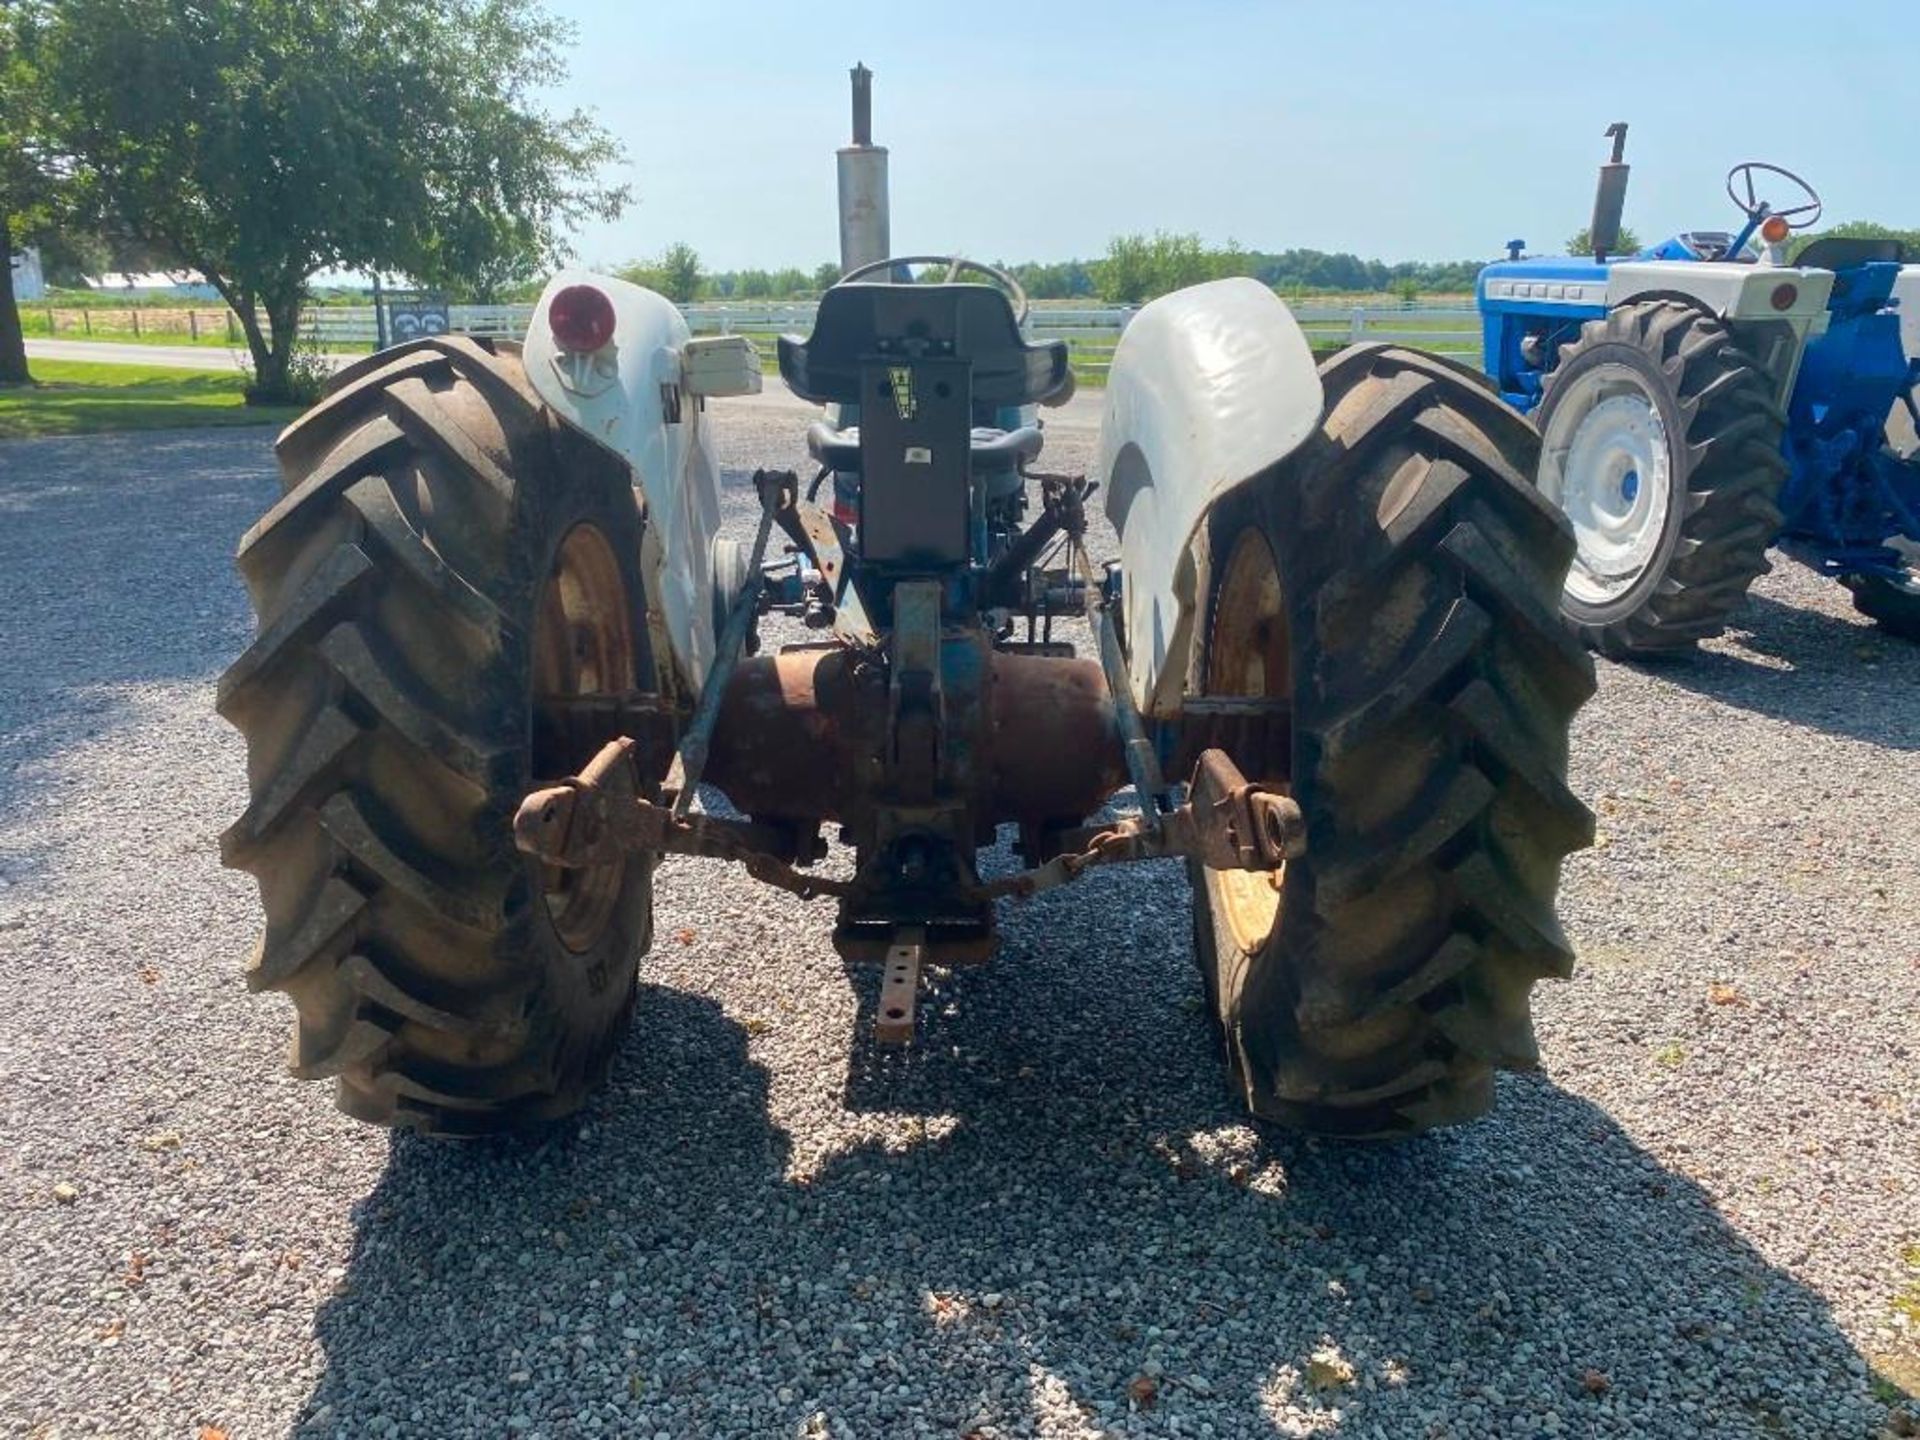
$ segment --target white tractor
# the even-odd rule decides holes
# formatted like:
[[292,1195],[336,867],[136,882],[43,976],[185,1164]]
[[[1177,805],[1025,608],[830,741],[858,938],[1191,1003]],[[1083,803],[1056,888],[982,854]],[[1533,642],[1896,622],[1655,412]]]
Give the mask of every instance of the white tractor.
[[[758,471],[759,530],[748,554],[723,539],[709,404],[760,387],[759,359],[742,340],[697,337],[662,296],[587,272],[554,278],[520,346],[428,337],[358,362],[277,443],[286,494],[243,540],[237,560],[260,617],[259,636],[222,679],[219,705],[247,737],[253,802],[224,837],[226,859],[258,877],[267,926],[248,979],[295,1002],[294,1071],[335,1078],[342,1107],[371,1121],[461,1135],[542,1122],[579,1107],[621,1045],[650,936],[655,857],[693,854],[838,908],[837,947],[884,968],[874,1039],[907,1042],[920,966],[983,961],[995,948],[994,908],[1108,865],[1179,856],[1192,876],[1195,950],[1237,1088],[1255,1115],[1333,1136],[1400,1136],[1483,1112],[1496,1068],[1534,1062],[1530,988],[1572,964],[1553,906],[1562,856],[1589,842],[1592,819],[1565,784],[1569,719],[1593,688],[1592,664],[1554,613],[1573,544],[1565,521],[1533,491],[1534,431],[1465,370],[1400,348],[1356,346],[1318,368],[1286,306],[1249,279],[1202,284],[1142,308],[1114,355],[1095,463],[1084,477],[1033,473],[1044,436],[1029,416],[1072,389],[1067,347],[1028,338],[1019,284],[993,268],[953,260],[940,283],[901,284],[869,209],[844,281],[824,294],[810,336],[779,343],[783,382],[825,410],[806,435],[820,475]],[[1118,537],[1118,561],[1096,574],[1079,557],[1095,488]],[[771,611],[803,616],[820,638],[751,654],[755,619]],[[1006,826],[1021,868],[984,877],[975,857]],[[1043,634],[1052,616],[1091,622],[1092,655]],[[851,849],[852,866],[822,874],[826,825]]]

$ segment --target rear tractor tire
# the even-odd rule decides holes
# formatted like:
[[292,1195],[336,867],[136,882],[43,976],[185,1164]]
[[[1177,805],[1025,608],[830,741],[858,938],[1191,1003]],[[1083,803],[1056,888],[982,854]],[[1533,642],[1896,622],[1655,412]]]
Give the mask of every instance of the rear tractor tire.
[[246,737],[252,803],[221,839],[224,861],[257,877],[267,926],[247,974],[250,988],[287,993],[297,1011],[289,1066],[297,1076],[335,1078],[340,1108],[366,1121],[458,1136],[506,1130],[557,1118],[579,1107],[602,1078],[632,1013],[637,959],[651,939],[651,866],[636,857],[581,871],[546,871],[513,848],[510,822],[523,795],[580,767],[535,717],[542,700],[656,689],[637,562],[643,519],[624,469],[551,420],[529,388],[518,359],[469,340],[438,337],[386,352],[349,368],[276,445],[286,494],[242,540],[236,560],[259,618],[259,636],[220,680],[218,708]]
[[1562,857],[1592,840],[1592,816],[1565,785],[1569,721],[1594,687],[1592,662],[1555,611],[1573,547],[1567,524],[1532,488],[1536,432],[1465,370],[1434,357],[1387,346],[1354,346],[1320,367],[1328,404],[1321,431],[1279,466],[1223,500],[1208,521],[1197,558],[1206,611],[1188,688],[1192,693],[1288,701],[1288,723],[1265,723],[1226,746],[1245,774],[1287,787],[1307,817],[1307,853],[1273,874],[1192,869],[1196,953],[1236,1087],[1256,1116],[1308,1132],[1339,1137],[1399,1137],[1478,1116],[1491,1105],[1494,1069],[1536,1062],[1528,999],[1537,978],[1568,975],[1573,959],[1553,909]]
[[1764,555],[1782,524],[1776,501],[1788,470],[1781,449],[1785,418],[1774,400],[1774,384],[1717,319],[1678,301],[1652,300],[1628,303],[1583,326],[1579,339],[1563,347],[1534,416],[1542,438],[1538,488],[1572,521],[1577,549],[1560,605],[1586,645],[1612,657],[1674,653],[1720,633],[1756,577],[1771,568]]

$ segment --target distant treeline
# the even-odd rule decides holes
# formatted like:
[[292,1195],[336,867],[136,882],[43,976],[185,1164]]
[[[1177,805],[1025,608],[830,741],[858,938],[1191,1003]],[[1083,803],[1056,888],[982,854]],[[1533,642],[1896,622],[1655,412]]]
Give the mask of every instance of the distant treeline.
[[[1002,264],[1035,300],[1079,300],[1103,304],[1137,304],[1184,286],[1232,276],[1248,276],[1289,298],[1326,294],[1391,294],[1409,302],[1423,295],[1470,294],[1479,269],[1494,257],[1426,262],[1366,260],[1351,253],[1299,248],[1275,252],[1247,250],[1233,243],[1210,245],[1194,234],[1159,232],[1116,236],[1100,259]],[[614,267],[613,273],[654,289],[678,302],[812,300],[838,280],[840,271],[831,261],[806,269],[707,271],[693,247],[677,242],[655,257]],[[1920,258],[1920,231],[1895,230],[1869,222],[1849,222],[1795,237],[1789,253],[1796,254],[1817,234],[1884,237],[1904,240],[1910,256]],[[1562,253],[1591,253],[1584,230],[1568,239]],[[542,287],[534,283],[499,298],[531,302]],[[1640,240],[1629,231],[1623,234],[1623,250],[1637,249]],[[938,268],[921,274],[922,281],[939,280],[943,273]]]
[[1106,256],[1098,260],[1024,264],[1008,267],[1035,299],[1089,298],[1112,303],[1138,303],[1182,286],[1230,276],[1248,276],[1284,294],[1391,292],[1410,298],[1421,293],[1469,291],[1484,259],[1449,262],[1387,262],[1303,248],[1275,252],[1249,251],[1232,242],[1211,247],[1194,234],[1161,233],[1118,236],[1110,242]]
[[[1121,304],[1138,303],[1186,285],[1229,276],[1248,276],[1284,294],[1391,292],[1410,298],[1422,293],[1458,293],[1470,290],[1484,258],[1451,262],[1387,262],[1309,249],[1268,252],[1246,250],[1234,244],[1210,246],[1197,235],[1164,233],[1115,236],[1104,258],[1004,264],[1035,300],[1085,300]],[[837,267],[825,262],[813,269],[700,271],[692,298],[723,300],[811,298],[837,278]],[[675,245],[659,260],[623,267],[623,273],[677,280],[666,292],[686,294],[688,249]]]

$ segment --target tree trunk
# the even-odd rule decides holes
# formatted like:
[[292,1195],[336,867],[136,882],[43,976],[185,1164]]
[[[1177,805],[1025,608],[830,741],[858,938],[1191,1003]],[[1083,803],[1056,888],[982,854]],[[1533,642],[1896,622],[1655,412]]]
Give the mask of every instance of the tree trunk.
[[31,384],[32,380],[24,345],[24,338],[13,283],[12,260],[13,253],[11,231],[4,213],[0,213],[0,385]]
[[[290,300],[284,297],[269,299],[267,306],[271,332],[270,368],[275,381],[271,399],[263,393],[253,403],[298,403],[309,397],[299,395],[290,372],[291,362],[297,340],[301,294],[296,290]],[[262,371],[261,390],[265,390],[266,371]]]
[[231,281],[180,252],[213,286],[239,321],[249,351],[254,381],[246,388],[245,397],[248,404],[277,404],[286,402],[274,397],[286,388],[285,365],[275,368],[273,350],[261,323],[260,308],[253,294],[236,281]]

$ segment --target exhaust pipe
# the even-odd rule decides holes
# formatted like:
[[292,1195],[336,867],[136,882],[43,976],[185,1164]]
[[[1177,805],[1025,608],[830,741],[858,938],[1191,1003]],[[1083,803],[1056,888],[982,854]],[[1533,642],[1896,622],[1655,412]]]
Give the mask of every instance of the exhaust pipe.
[[1615,122],[1604,132],[1613,142],[1610,162],[1601,166],[1589,232],[1595,261],[1604,261],[1618,244],[1630,167],[1624,161],[1624,147],[1628,126],[1626,122]]
[[891,253],[887,148],[871,144],[871,87],[873,72],[859,63],[852,71],[853,142],[837,151],[838,175],[840,261],[842,275],[860,266],[887,258]]

